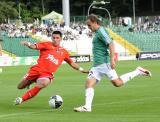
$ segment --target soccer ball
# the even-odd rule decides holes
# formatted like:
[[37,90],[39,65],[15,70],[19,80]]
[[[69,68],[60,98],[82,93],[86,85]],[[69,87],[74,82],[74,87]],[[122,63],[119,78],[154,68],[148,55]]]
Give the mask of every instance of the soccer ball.
[[57,95],[50,97],[49,101],[49,105],[52,109],[56,109],[62,106],[63,102],[63,100],[61,96]]

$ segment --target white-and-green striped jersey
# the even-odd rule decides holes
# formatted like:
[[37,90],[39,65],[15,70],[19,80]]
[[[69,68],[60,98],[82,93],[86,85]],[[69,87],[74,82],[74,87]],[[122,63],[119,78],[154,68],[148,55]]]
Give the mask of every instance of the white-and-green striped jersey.
[[102,26],[101,25],[97,31],[96,29],[95,35],[92,42],[93,46],[92,53],[93,51],[93,66],[95,66],[105,63],[109,63],[110,61],[109,46],[109,44],[113,42],[108,33],[106,29],[107,28],[105,28]]

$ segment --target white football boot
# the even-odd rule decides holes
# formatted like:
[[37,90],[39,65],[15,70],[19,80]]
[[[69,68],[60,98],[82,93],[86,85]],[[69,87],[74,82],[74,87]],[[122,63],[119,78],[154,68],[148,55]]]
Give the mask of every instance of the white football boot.
[[17,97],[14,102],[14,105],[18,105],[22,103],[22,101],[23,101],[21,97]]
[[137,67],[136,70],[139,71],[140,75],[149,76],[151,77],[152,75],[150,71],[141,67]]
[[82,106],[74,108],[74,111],[77,112],[91,112],[91,108],[86,108],[85,106]]

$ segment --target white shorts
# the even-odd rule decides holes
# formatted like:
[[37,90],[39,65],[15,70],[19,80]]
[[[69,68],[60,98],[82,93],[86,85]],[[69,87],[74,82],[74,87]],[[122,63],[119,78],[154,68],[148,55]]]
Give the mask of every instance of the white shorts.
[[118,76],[115,70],[111,68],[111,67],[110,63],[106,63],[99,65],[95,67],[92,67],[88,75],[88,79],[93,78],[93,77],[96,78],[97,81],[100,81],[104,75],[108,77],[110,81],[111,80],[114,80],[118,78]]

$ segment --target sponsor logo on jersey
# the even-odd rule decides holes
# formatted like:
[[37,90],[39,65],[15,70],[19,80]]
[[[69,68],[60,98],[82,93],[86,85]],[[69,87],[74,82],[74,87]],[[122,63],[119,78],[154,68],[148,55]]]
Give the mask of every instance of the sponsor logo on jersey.
[[48,53],[48,57],[46,59],[52,62],[57,65],[58,65],[58,59],[56,59],[53,55],[49,54]]

